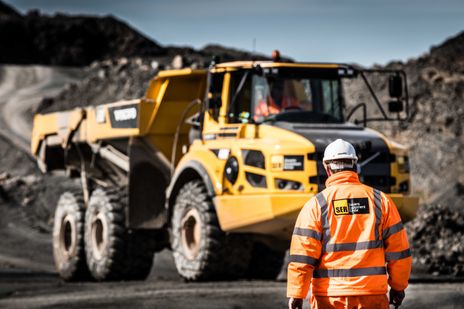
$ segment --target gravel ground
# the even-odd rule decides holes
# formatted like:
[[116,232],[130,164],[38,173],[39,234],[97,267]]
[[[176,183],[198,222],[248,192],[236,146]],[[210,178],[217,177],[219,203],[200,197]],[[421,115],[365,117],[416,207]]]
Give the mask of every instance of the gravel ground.
[[[201,283],[186,283],[179,280],[169,281],[162,281],[150,279],[145,282],[87,283],[63,284],[55,275],[46,273],[34,273],[18,271],[0,271],[0,308],[7,308],[176,308],[286,308],[286,285],[282,282],[248,281]],[[408,287],[402,309],[415,308],[461,308],[464,301],[464,283],[444,283],[432,284],[412,284]],[[309,308],[308,302],[304,308]],[[15,288],[15,292],[10,291]]]

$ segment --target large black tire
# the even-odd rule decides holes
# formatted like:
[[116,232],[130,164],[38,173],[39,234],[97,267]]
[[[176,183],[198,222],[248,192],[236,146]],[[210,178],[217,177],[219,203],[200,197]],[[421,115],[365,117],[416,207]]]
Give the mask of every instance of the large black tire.
[[153,262],[154,248],[153,244],[154,240],[148,238],[146,233],[142,231],[136,231],[128,230],[125,225],[125,208],[127,204],[127,191],[121,188],[106,189],[98,188],[92,194],[86,214],[85,227],[85,241],[87,261],[91,274],[95,279],[100,281],[107,280],[141,280],[146,278],[150,272]]
[[53,252],[56,268],[59,274],[64,280],[71,281],[88,280],[90,276],[86,261],[84,237],[85,205],[82,192],[78,190],[74,190],[63,193],[60,197],[55,212],[53,234]]
[[225,239],[225,235],[220,229],[218,225],[218,220],[211,201],[202,182],[198,180],[194,180],[185,184],[180,190],[176,198],[171,221],[172,243],[172,247],[175,264],[179,274],[185,279],[194,281],[215,279],[220,276],[223,270],[223,263],[221,259],[221,246]]
[[180,190],[176,198],[171,220],[171,244],[176,267],[180,275],[188,281],[198,281],[234,278],[244,276],[249,260],[250,242],[236,235],[227,236],[220,228],[214,206],[202,181],[198,180],[192,180],[184,185]]
[[251,279],[275,280],[279,274],[282,268],[285,258],[286,250],[275,250],[260,242],[256,242],[253,246],[253,249],[251,255],[251,259],[249,264],[247,273],[247,277]]

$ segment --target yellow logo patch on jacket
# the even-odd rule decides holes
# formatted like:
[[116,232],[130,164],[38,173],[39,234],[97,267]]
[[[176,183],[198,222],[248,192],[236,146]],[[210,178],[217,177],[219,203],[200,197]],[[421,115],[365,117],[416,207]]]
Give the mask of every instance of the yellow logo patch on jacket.
[[369,203],[368,198],[351,198],[349,199],[334,200],[332,204],[333,204],[333,208],[335,215],[342,215],[365,214],[369,214]]

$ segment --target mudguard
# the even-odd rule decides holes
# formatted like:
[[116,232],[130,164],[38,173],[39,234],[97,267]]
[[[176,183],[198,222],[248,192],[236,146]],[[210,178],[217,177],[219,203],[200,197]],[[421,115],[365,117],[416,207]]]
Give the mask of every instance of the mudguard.
[[216,195],[212,182],[208,173],[205,167],[199,162],[195,160],[191,160],[184,164],[183,164],[181,168],[176,171],[171,180],[171,183],[166,192],[167,196],[167,200],[166,207],[170,208],[169,207],[173,204],[176,194],[183,184],[193,179],[200,177],[203,181],[207,190],[208,195],[212,198]]

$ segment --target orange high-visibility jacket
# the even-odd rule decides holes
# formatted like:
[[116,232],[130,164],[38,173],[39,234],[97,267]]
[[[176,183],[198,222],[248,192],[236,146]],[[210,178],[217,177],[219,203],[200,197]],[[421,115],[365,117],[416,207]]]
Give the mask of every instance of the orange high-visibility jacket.
[[404,290],[408,284],[412,261],[408,240],[396,207],[391,199],[383,193],[359,182],[358,176],[355,172],[346,171],[333,174],[328,178],[325,189],[307,202],[299,214],[292,237],[288,270],[287,297],[306,298],[311,283],[311,294],[317,296],[341,296],[386,294],[388,283],[394,290]]

